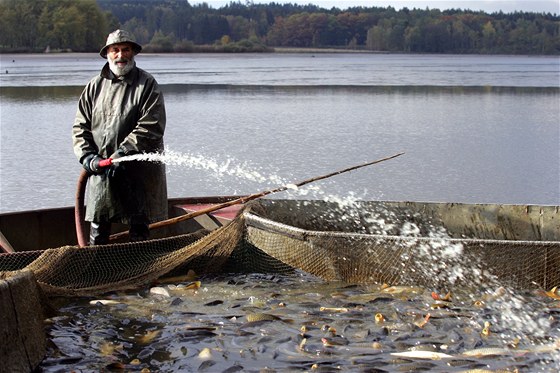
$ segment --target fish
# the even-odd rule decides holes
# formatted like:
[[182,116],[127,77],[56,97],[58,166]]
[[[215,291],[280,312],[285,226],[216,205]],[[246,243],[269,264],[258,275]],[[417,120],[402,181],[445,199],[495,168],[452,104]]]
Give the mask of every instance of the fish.
[[444,296],[442,296],[435,292],[432,292],[431,295],[434,300],[450,301],[452,293],[450,292],[449,292]]
[[303,338],[298,345],[298,350],[302,351],[304,350],[307,343],[307,338]]
[[91,305],[100,305],[98,304],[105,305],[112,305],[121,304],[121,302],[113,300],[103,299],[95,299],[97,300],[92,300],[88,303]]
[[152,295],[158,295],[166,297],[170,297],[170,294],[168,290],[162,287],[152,287],[151,289],[150,287],[149,293]]
[[558,287],[556,286],[551,289],[551,290],[544,293],[547,296],[554,299],[559,300],[560,300],[560,295],[558,291]]
[[503,297],[507,294],[507,290],[503,287],[498,287],[493,293],[484,295],[481,300],[485,302],[492,301]]
[[537,346],[532,347],[529,351],[529,352],[538,353],[547,353],[554,352],[558,350],[560,350],[560,338],[553,343],[554,344],[549,344]]
[[406,358],[414,358],[423,359],[438,360],[454,358],[454,356],[447,354],[439,352],[429,351],[415,350],[417,351],[407,351],[403,352],[389,353],[393,356],[401,357]]
[[211,349],[207,347],[206,347],[202,349],[197,356],[199,359],[206,360],[211,359],[213,354]]
[[485,294],[480,297],[480,299],[476,299],[473,303],[474,306],[478,308],[482,308],[486,306],[486,304],[493,301],[503,297],[507,294],[507,290],[503,287],[498,287],[493,293],[489,294]]
[[137,341],[142,344],[148,344],[152,342],[161,332],[160,330],[154,330],[152,331],[147,331],[146,334],[143,335],[137,338]]
[[194,281],[187,284],[180,284],[176,286],[170,285],[170,289],[174,290],[175,291],[194,291],[198,290],[201,286],[201,281]]
[[487,321],[484,324],[484,326],[481,332],[481,335],[484,337],[488,337],[491,333],[490,326],[491,328],[491,323]]
[[431,314],[429,313],[424,317],[421,316],[423,315],[416,315],[413,322],[414,324],[415,325],[421,328],[423,328],[428,322],[431,316]]
[[251,313],[253,314],[248,314],[246,317],[248,322],[267,321],[281,321],[283,320],[279,317],[271,314],[263,313]]
[[460,355],[470,357],[479,357],[498,356],[511,355],[513,354],[518,355],[522,355],[526,353],[526,350],[512,350],[508,348],[496,347],[481,347],[483,348],[478,348],[470,350],[465,351]]
[[115,343],[105,341],[100,345],[99,350],[100,348],[100,353],[104,356],[109,356],[114,355],[115,351],[119,351],[123,350],[123,345],[121,344],[113,344]]
[[429,306],[433,309],[445,308],[449,308],[452,304],[451,302],[441,300],[437,300]]
[[320,307],[320,311],[323,312],[342,313],[350,312],[349,311],[349,309],[345,307]]
[[199,366],[197,370],[200,372],[208,371],[208,369],[209,369],[216,364],[216,362],[212,360],[204,360]]
[[208,302],[204,304],[204,306],[211,307],[223,304],[225,302],[222,300],[213,300],[215,301]]
[[553,352],[560,349],[560,338],[554,343],[540,346],[536,346],[529,349],[516,349],[497,347],[487,347],[479,348],[472,350],[466,351],[462,353],[463,356],[474,357],[501,356],[507,355],[518,356],[522,356],[529,353],[546,353]]
[[349,342],[346,338],[338,336],[334,336],[332,337],[323,337],[321,340],[324,346],[344,346],[349,344]]
[[381,292],[384,293],[392,294],[397,295],[418,295],[423,293],[424,292],[424,288],[411,286],[390,286],[382,289]]
[[477,308],[483,308],[485,306],[485,302],[483,300],[479,299],[480,300],[475,300],[473,303],[473,305]]

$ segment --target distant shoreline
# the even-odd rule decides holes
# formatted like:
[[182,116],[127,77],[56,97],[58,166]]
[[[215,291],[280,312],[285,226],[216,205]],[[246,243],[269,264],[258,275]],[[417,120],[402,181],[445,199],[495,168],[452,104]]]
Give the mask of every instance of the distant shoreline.
[[387,53],[385,52],[381,52],[369,50],[357,49],[333,48],[322,48],[300,47],[273,47],[273,52],[276,53],[371,53]]
[[[272,47],[267,51],[261,51],[255,52],[251,51],[239,52],[211,51],[213,52],[205,51],[177,52],[159,52],[143,51],[142,54],[161,54],[190,53],[206,53],[210,54],[215,53],[236,53],[240,54],[249,53],[352,53],[375,54],[389,54],[390,52],[359,49],[335,48],[324,48],[302,47]],[[58,50],[46,52],[35,50],[23,51],[22,49],[17,51],[0,51],[0,54],[9,55],[25,54],[48,55],[78,54],[99,53],[97,52],[75,52],[68,50]]]

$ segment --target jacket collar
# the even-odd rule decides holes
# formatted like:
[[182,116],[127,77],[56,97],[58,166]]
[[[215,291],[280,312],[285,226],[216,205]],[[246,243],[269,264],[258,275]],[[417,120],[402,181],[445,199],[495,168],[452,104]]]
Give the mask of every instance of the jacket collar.
[[[122,80],[117,77],[117,76],[113,74],[109,67],[109,62],[107,62],[102,69],[100,75],[104,78],[113,81],[113,82]],[[138,75],[138,69],[136,65],[135,65],[132,70],[123,77],[122,81],[123,81],[129,85],[131,85],[136,79]]]

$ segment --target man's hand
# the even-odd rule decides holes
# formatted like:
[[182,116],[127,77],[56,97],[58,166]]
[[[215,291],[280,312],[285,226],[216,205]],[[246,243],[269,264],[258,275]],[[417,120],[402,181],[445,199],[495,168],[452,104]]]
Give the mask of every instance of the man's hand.
[[[106,174],[109,178],[113,178],[117,177],[124,172],[124,165],[120,162],[113,162],[113,164],[107,169]],[[119,149],[114,153],[112,154],[110,158],[114,161],[117,159],[122,157],[126,155],[124,151],[125,150]]]
[[105,159],[96,154],[90,154],[84,158],[82,164],[85,170],[90,174],[99,175],[103,173],[104,172],[103,168],[99,165],[102,160],[104,160]]

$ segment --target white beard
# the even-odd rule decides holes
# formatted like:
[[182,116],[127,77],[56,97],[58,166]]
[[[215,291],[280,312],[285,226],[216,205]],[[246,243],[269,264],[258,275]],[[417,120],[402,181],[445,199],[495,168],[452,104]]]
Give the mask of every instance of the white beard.
[[132,69],[135,65],[134,57],[132,57],[128,60],[126,65],[122,67],[121,67],[116,63],[119,61],[123,61],[127,60],[122,58],[120,59],[112,59],[108,54],[107,57],[109,64],[110,69],[115,76],[120,77],[124,76],[125,75],[132,70]]

